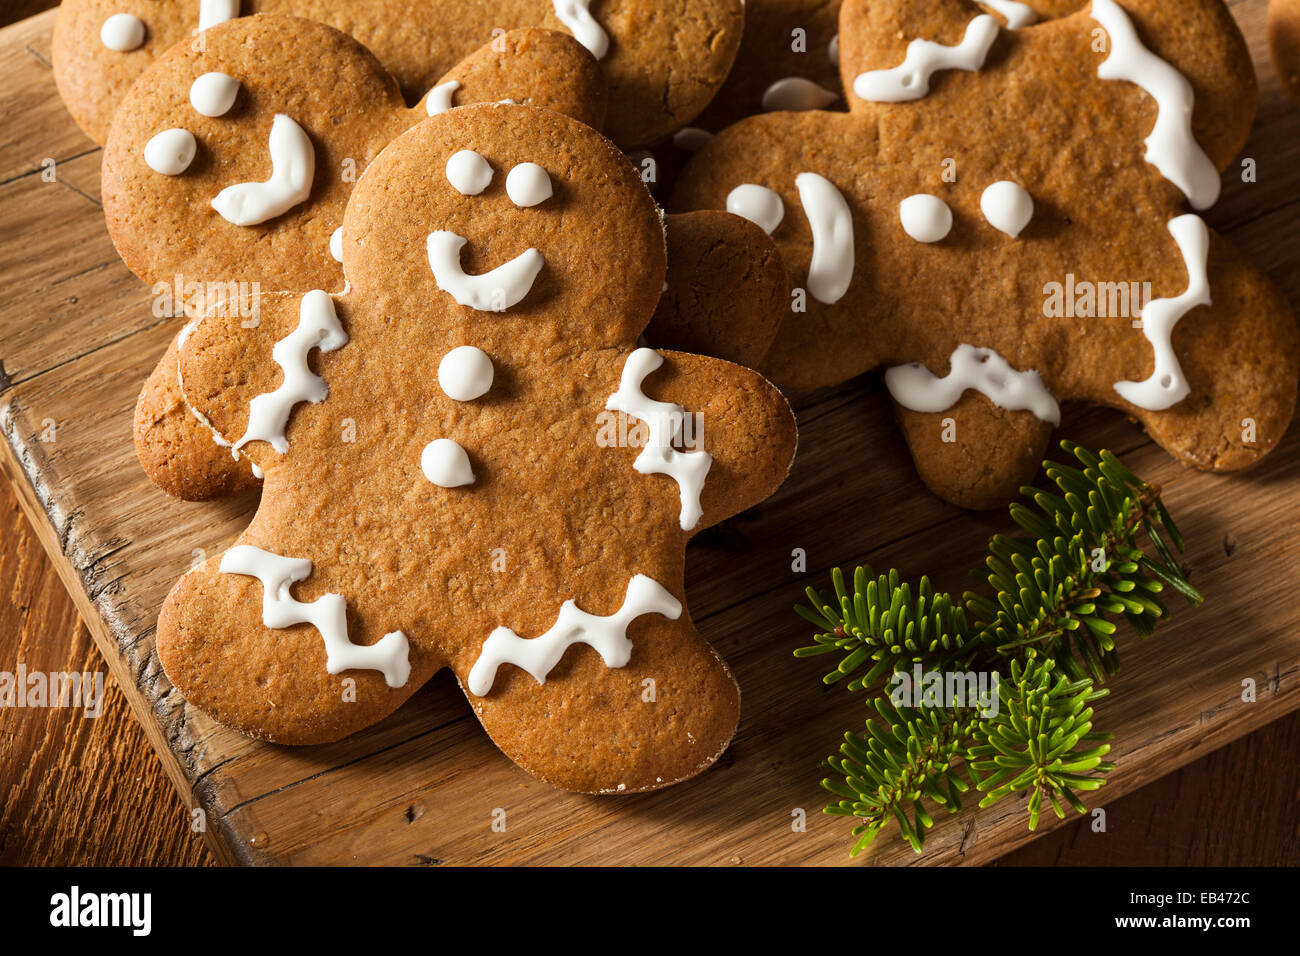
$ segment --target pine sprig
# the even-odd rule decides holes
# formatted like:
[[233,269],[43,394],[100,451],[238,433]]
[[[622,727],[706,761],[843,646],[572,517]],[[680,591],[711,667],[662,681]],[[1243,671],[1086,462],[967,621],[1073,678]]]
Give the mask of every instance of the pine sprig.
[[[1110,736],[1093,730],[1092,703],[1108,693],[1099,686],[1119,670],[1116,620],[1122,617],[1143,640],[1170,613],[1159,597],[1167,586],[1195,606],[1203,600],[1174,555],[1184,549],[1184,539],[1161,501],[1159,486],[1138,479],[1109,450],[1096,454],[1065,440],[1060,444],[1081,466],[1044,462],[1050,489],[1022,488],[1023,501],[1010,505],[1011,516],[1024,533],[991,537],[986,562],[987,591],[966,593],[960,601],[935,590],[927,577],[914,588],[894,570],[878,577],[869,567],[856,569],[851,592],[839,568],[832,573],[833,596],[807,588],[808,605],[794,610],[817,629],[812,644],[794,651],[797,658],[839,654],[839,663],[822,680],[828,684],[848,679],[849,690],[872,692],[865,734],[847,733],[839,754],[825,762],[838,776],[822,782],[838,798],[825,812],[859,819],[852,854],[861,853],[892,820],[918,854],[933,820],[929,807],[958,812],[961,794],[974,786],[983,793],[982,808],[1014,792],[1028,792],[1029,829],[1036,828],[1045,800],[1060,818],[1066,805],[1085,811],[1078,793],[1099,789],[1114,766],[1104,758]],[[917,668],[930,671],[1009,671],[1009,679],[999,679],[995,705],[976,712],[971,701],[932,706],[902,706],[883,687]]]

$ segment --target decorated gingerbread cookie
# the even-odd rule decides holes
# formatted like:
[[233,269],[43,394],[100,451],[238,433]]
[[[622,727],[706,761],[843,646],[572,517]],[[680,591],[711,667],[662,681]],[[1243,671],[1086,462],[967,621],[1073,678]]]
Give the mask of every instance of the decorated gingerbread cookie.
[[64,0],[56,23],[53,52],[56,81],[65,103],[81,127],[99,143],[106,139],[112,117],[134,82],[156,58],[186,39],[201,49],[207,29],[246,14],[270,13],[306,17],[344,30],[369,48],[397,79],[409,103],[421,98],[459,60],[506,31],[531,26],[569,33],[596,57],[610,89],[611,108],[607,134],[627,148],[659,141],[689,121],[711,100],[732,65],[744,29],[742,0],[529,0],[503,0],[471,4],[434,0]]
[[168,676],[191,703],[249,735],[299,745],[338,739],[389,714],[443,667],[451,667],[488,734],[523,769],[562,788],[588,792],[631,792],[665,786],[707,768],[727,745],[738,718],[739,693],[724,663],[694,629],[683,600],[683,550],[690,535],[768,496],[786,474],[796,444],[793,416],[781,395],[757,374],[722,360],[636,346],[665,282],[665,243],[660,214],[635,171],[609,141],[570,117],[533,107],[495,103],[454,110],[416,126],[391,143],[363,174],[347,205],[341,249],[350,288],[339,296],[320,290],[265,296],[258,325],[214,313],[189,330],[179,356],[185,398],[266,474],[262,499],[251,524],[230,549],[181,578],[166,601],[158,624],[158,650]]
[[1271,57],[1278,75],[1293,98],[1300,102],[1300,0],[1270,0],[1268,11],[1268,37]]
[[1072,15],[1016,28],[967,0],[848,0],[841,11],[839,47],[850,112],[779,113],[747,119],[720,134],[695,155],[677,186],[674,209],[728,209],[764,227],[779,244],[789,275],[789,312],[765,367],[777,383],[802,388],[826,385],[881,367],[923,479],[943,497],[973,507],[1002,502],[1034,467],[1065,400],[1110,406],[1135,417],[1175,457],[1198,468],[1228,470],[1250,466],[1277,443],[1293,417],[1299,348],[1293,312],[1273,282],[1205,224],[1199,213],[1217,201],[1221,177],[1249,132],[1257,86],[1244,42],[1221,0],[1097,0]]

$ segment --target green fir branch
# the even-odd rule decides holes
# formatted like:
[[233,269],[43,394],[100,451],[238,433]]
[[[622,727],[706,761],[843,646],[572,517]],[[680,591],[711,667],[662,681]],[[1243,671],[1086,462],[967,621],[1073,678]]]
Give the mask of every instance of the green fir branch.
[[[958,812],[961,794],[973,785],[983,793],[981,808],[1015,792],[1026,792],[1030,830],[1037,827],[1044,801],[1062,818],[1066,805],[1085,811],[1079,794],[1102,787],[1114,764],[1104,760],[1110,736],[1093,730],[1092,703],[1108,693],[1099,686],[1118,671],[1117,620],[1122,617],[1142,640],[1170,613],[1159,597],[1168,587],[1195,606],[1203,600],[1174,553],[1184,551],[1184,539],[1162,503],[1160,487],[1137,478],[1109,450],[1096,454],[1065,440],[1060,444],[1079,464],[1043,463],[1050,489],[1025,488],[1009,513],[1024,533],[991,537],[986,562],[986,591],[965,593],[960,601],[935,590],[927,577],[914,588],[894,570],[878,576],[868,567],[856,568],[851,591],[841,570],[833,571],[831,596],[807,588],[808,605],[794,610],[817,629],[812,644],[795,650],[796,658],[838,654],[838,663],[822,680],[871,693],[865,734],[846,733],[840,753],[825,762],[837,774],[822,783],[838,799],[825,812],[858,819],[852,855],[863,851],[892,820],[918,854],[933,820],[930,808]],[[931,671],[1009,670],[1010,678],[998,681],[996,714],[959,706],[896,706],[884,687],[894,674],[918,668]]]

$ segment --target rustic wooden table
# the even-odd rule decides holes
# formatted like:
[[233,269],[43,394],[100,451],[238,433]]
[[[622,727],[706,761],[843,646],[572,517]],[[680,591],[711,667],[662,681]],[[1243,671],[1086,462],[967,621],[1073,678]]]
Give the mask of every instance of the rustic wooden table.
[[[0,863],[124,865],[129,864],[203,864],[213,862],[201,838],[190,833],[188,815],[122,693],[111,678],[102,716],[91,721],[72,709],[0,709]],[[1000,864],[1294,864],[1300,857],[1300,763],[1293,758],[1300,746],[1300,713],[1295,713],[1107,805],[1108,832],[1095,835],[1085,820],[1074,822],[1000,858]],[[30,671],[106,670],[100,655],[9,487],[0,481],[0,647],[0,670],[13,670],[22,661]],[[21,0],[0,11],[0,26],[50,7],[48,0]]]

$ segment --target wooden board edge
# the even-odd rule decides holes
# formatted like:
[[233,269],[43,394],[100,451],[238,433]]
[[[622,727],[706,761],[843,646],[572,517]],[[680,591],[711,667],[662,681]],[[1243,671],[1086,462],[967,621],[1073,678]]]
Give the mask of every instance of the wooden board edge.
[[[198,798],[189,775],[169,744],[152,707],[142,694],[134,676],[121,656],[119,643],[109,624],[99,612],[86,588],[86,584],[65,553],[52,517],[41,502],[34,483],[15,444],[17,437],[14,427],[16,407],[12,400],[0,404],[0,428],[4,433],[4,440],[0,442],[0,468],[12,487],[21,509],[47,554],[56,572],[135,717],[187,811],[202,808],[207,820],[222,820],[221,810]],[[205,843],[219,862],[232,866],[240,856],[235,848],[226,842],[226,834],[217,831],[226,829],[206,826],[203,831]],[[11,389],[0,379],[0,397]]]

